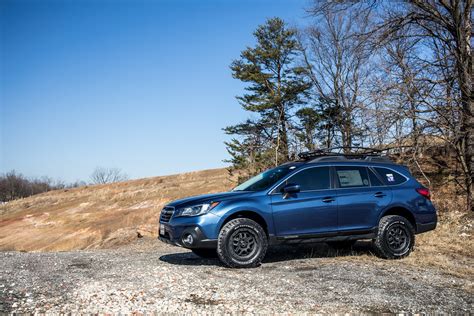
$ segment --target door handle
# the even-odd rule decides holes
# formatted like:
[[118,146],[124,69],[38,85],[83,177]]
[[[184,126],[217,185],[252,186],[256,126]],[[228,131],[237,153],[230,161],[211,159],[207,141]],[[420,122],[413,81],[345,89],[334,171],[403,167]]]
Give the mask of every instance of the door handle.
[[378,192],[373,195],[376,197],[381,198],[386,196],[386,194],[382,192]]
[[325,203],[329,203],[334,201],[336,200],[332,197],[326,197],[321,200]]

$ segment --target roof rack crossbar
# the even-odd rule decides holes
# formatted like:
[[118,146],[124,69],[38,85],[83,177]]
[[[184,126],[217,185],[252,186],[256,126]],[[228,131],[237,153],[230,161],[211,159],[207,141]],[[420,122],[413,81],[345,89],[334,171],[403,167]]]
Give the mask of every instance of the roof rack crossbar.
[[386,151],[385,149],[369,148],[367,147],[345,146],[343,147],[334,147],[319,149],[313,151],[303,152],[298,155],[300,159],[306,160],[322,158],[323,157],[332,157],[335,159],[355,159],[376,160],[380,160],[391,161],[387,156],[382,154]]

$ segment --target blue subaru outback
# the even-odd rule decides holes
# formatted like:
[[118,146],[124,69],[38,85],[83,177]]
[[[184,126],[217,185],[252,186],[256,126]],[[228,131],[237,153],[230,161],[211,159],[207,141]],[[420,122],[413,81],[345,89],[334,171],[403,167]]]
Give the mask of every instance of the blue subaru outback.
[[437,222],[436,210],[430,200],[430,192],[411,175],[407,167],[394,163],[385,156],[374,154],[335,154],[319,151],[300,154],[301,160],[287,163],[262,173],[241,184],[229,192],[191,197],[171,202],[160,211],[159,238],[163,242],[191,249],[197,255],[203,257],[218,257],[228,267],[254,267],[260,265],[269,245],[309,242],[326,242],[336,248],[351,247],[357,240],[366,239],[372,240],[377,254],[382,258],[396,259],[408,256],[414,246],[415,235],[435,229]]

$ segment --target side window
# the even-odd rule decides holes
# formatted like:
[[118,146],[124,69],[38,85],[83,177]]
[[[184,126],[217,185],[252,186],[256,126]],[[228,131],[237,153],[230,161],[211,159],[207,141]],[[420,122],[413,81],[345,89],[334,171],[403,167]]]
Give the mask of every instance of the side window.
[[385,168],[379,167],[375,167],[376,172],[378,173],[383,180],[386,185],[397,185],[406,182],[406,178],[398,173],[392,170]]
[[301,191],[321,190],[326,189],[330,189],[330,167],[313,167],[301,171],[297,173],[293,176],[288,179],[278,188],[277,192],[281,192],[283,186],[289,183],[294,183],[300,185]]
[[381,181],[371,169],[368,169],[369,175],[371,186],[384,186],[384,185]]
[[370,185],[367,170],[367,168],[363,167],[356,167],[342,166],[340,167],[336,167],[336,173],[340,188],[342,188],[368,187]]

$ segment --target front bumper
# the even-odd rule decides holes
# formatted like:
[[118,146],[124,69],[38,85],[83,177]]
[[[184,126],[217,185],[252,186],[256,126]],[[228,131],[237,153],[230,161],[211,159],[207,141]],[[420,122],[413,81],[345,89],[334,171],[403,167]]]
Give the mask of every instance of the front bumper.
[[[217,248],[218,224],[221,218],[210,212],[199,216],[185,217],[174,216],[174,214],[167,218],[160,215],[160,220],[158,230],[158,238],[164,242],[173,245],[192,249],[195,248]],[[192,243],[189,243],[189,239],[192,239]]]
[[[208,239],[198,226],[184,227],[175,227],[171,226],[166,223],[159,223],[164,226],[164,234],[159,233],[159,240],[172,245],[191,249],[196,248],[217,248],[217,239]],[[193,237],[192,238],[192,243],[187,242],[183,241],[189,236]]]

